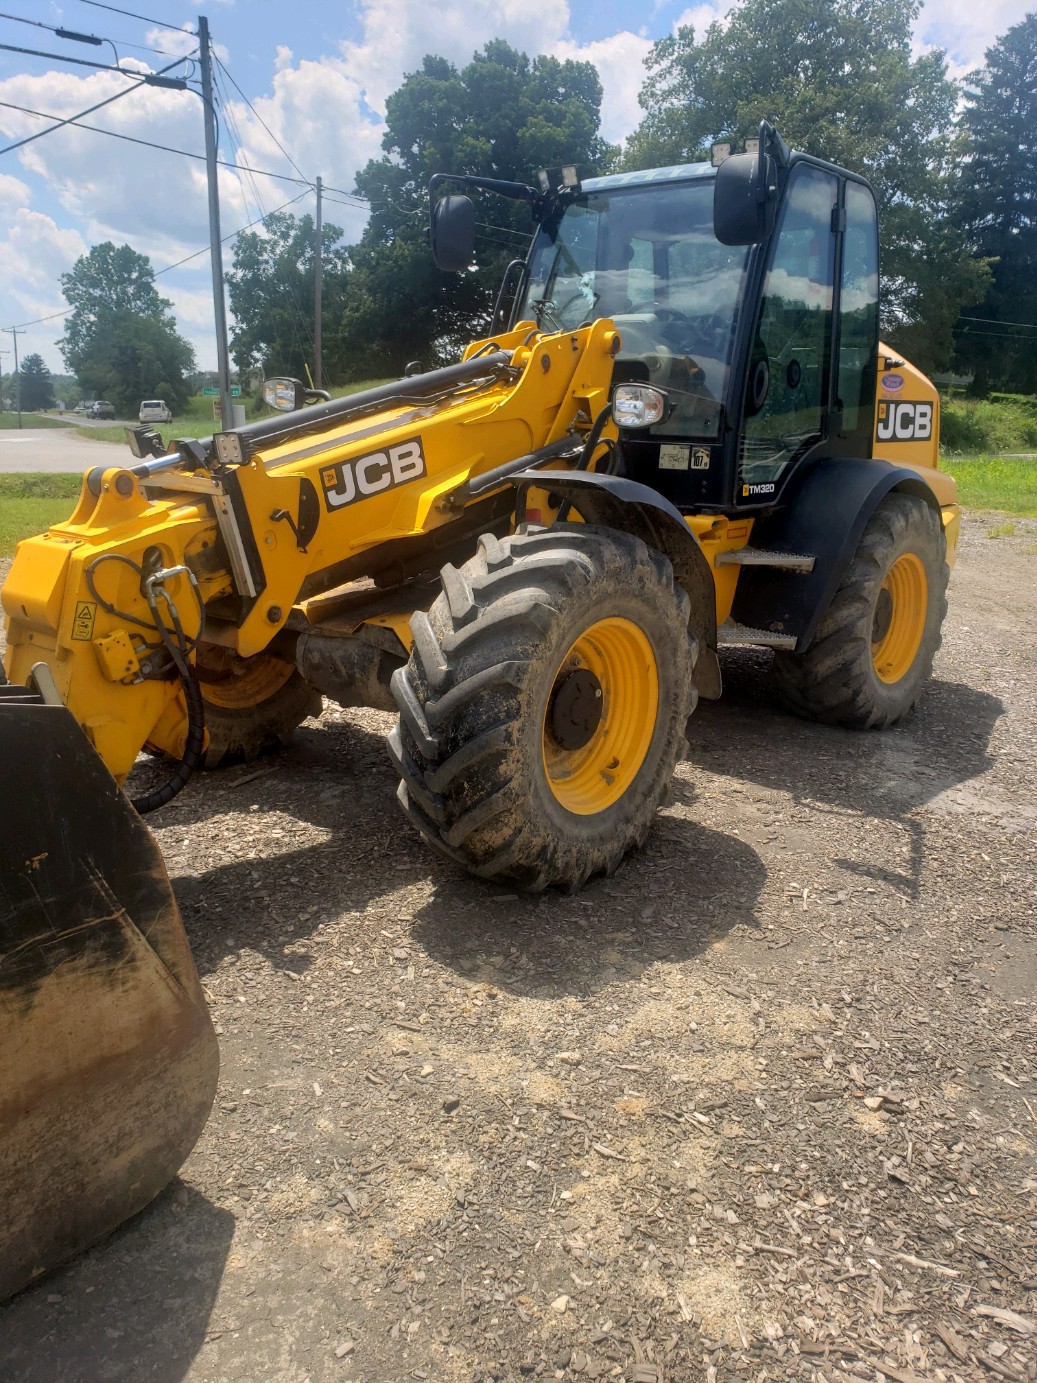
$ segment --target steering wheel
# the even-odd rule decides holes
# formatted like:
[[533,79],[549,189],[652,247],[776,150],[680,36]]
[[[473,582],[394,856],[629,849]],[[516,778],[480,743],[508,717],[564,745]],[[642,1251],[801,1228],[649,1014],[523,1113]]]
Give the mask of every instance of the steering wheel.
[[[573,304],[586,301],[587,293],[579,289],[558,305],[551,299],[540,299],[534,303],[538,316],[538,326],[544,319],[548,319],[558,332],[575,329],[566,326],[563,319],[565,314]],[[588,306],[588,312],[577,325],[584,326],[594,320],[593,312],[601,294],[591,289],[592,299]]]

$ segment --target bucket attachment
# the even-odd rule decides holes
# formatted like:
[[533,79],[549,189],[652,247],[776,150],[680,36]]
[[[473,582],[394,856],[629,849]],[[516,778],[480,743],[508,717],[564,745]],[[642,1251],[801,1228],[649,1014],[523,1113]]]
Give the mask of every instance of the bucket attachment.
[[218,1047],[172,890],[156,843],[68,711],[20,687],[0,688],[0,1238],[0,1301],[93,1243],[144,1207],[172,1179],[194,1146],[209,1116],[218,1074]]

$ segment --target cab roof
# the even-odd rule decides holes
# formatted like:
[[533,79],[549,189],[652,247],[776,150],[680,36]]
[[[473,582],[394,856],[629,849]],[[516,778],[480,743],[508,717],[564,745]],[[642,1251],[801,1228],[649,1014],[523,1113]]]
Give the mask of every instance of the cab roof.
[[581,192],[593,192],[665,182],[715,178],[716,170],[709,162],[698,162],[661,168],[607,175],[581,180]]

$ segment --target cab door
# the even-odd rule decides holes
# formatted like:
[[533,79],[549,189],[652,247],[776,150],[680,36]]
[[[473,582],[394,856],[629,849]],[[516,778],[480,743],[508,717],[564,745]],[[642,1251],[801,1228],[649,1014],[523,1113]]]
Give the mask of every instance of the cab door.
[[767,504],[779,491],[788,469],[814,451],[828,436],[839,193],[839,178],[806,162],[798,162],[790,173],[771,249],[751,343],[741,435],[736,462],[735,503],[741,505]]

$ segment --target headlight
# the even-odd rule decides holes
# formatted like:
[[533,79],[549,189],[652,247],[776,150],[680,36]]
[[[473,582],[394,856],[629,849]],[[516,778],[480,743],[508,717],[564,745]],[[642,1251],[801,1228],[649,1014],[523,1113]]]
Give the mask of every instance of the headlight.
[[669,400],[663,392],[651,386],[636,384],[626,384],[615,387],[612,400],[613,417],[617,426],[623,428],[642,428],[664,420],[669,410]]

